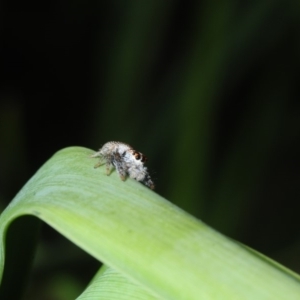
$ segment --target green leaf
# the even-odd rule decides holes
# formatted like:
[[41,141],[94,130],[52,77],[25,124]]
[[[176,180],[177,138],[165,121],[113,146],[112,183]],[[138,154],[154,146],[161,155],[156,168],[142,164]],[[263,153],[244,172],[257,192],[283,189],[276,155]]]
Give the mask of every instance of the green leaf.
[[[14,278],[18,278],[22,272],[26,271],[29,259],[23,249],[27,248],[30,255],[37,225],[36,219],[28,216],[16,219],[21,216],[32,215],[47,223],[67,238],[93,256],[118,272],[128,280],[137,284],[159,299],[185,300],[214,299],[298,299],[300,294],[300,281],[298,276],[282,267],[225,237],[136,181],[129,179],[123,182],[114,171],[110,176],[105,176],[105,168],[94,169],[95,160],[89,157],[92,151],[84,148],[74,147],[59,151],[35,174],[17,195],[0,217],[0,278],[2,277],[5,256],[10,259],[5,261],[5,272],[0,291],[0,299],[6,299],[2,295],[14,288]],[[24,229],[27,236],[15,235],[15,227]],[[33,228],[28,229],[24,225],[29,223]],[[18,247],[18,241],[22,242],[22,248]],[[12,249],[12,239],[16,244]],[[6,231],[9,235],[5,241]]]
[[97,273],[90,284],[86,289],[77,299],[80,300],[89,300],[94,297],[97,299],[122,300],[130,300],[134,299],[139,300],[155,300],[159,299],[153,296],[143,288],[140,285],[136,284],[113,269],[108,267],[104,265]]

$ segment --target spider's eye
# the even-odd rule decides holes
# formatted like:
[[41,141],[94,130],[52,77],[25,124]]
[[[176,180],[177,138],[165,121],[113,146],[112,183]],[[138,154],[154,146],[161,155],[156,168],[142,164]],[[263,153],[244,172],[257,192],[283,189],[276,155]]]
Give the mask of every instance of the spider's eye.
[[141,157],[141,161],[143,162],[147,161],[147,157],[146,156],[142,154]]
[[134,151],[133,154],[136,160],[140,160],[141,158],[141,153],[140,153],[136,151]]

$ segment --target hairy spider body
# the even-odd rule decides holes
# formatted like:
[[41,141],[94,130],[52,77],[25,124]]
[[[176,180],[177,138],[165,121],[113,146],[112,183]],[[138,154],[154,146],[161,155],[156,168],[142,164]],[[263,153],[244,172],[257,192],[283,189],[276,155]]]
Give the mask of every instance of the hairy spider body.
[[155,187],[153,181],[152,181],[147,169],[144,164],[148,158],[141,153],[135,150],[127,144],[115,141],[111,141],[103,145],[101,149],[90,157],[99,157],[100,161],[94,166],[96,168],[106,163],[106,172],[108,176],[111,172],[114,167],[118,173],[120,177],[124,182],[127,176],[145,184],[147,186],[152,189]]

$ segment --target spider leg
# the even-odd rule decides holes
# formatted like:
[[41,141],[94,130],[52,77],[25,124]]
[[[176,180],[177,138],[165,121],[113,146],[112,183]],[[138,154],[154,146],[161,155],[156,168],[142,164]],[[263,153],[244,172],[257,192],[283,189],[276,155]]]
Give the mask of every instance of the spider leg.
[[116,152],[114,156],[113,164],[115,167],[122,181],[126,181],[125,180],[127,176],[127,168],[126,164],[123,159],[123,155],[119,154],[121,153]]
[[96,164],[95,163],[94,168],[97,168],[104,164],[105,163],[101,160]]
[[107,164],[106,162],[106,175],[110,175],[112,171],[113,167],[112,163],[108,162]]

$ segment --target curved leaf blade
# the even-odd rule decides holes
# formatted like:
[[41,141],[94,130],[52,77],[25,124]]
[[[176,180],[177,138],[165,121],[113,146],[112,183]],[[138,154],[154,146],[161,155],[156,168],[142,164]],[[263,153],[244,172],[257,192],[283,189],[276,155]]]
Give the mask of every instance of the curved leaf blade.
[[91,150],[78,147],[71,147],[58,152],[32,177],[3,213],[0,218],[1,256],[0,272],[3,272],[5,233],[10,223],[18,217],[26,214],[33,215],[44,221],[93,256],[114,269],[127,278],[141,285],[152,294],[162,299],[261,299],[286,299],[288,294],[290,299],[297,299],[300,293],[299,278],[273,265],[223,236],[134,180],[121,181],[115,173],[107,177],[103,168],[93,169],[95,161],[89,158]]
[[104,265],[100,269],[95,276],[92,281],[86,289],[77,299],[78,300],[102,299],[119,300],[130,300],[134,299],[139,300],[157,300],[158,298],[154,297],[146,291],[140,285],[136,284],[129,280],[113,269],[108,267]]

